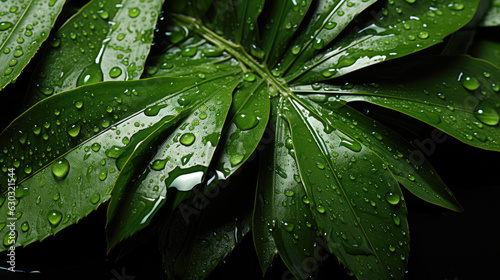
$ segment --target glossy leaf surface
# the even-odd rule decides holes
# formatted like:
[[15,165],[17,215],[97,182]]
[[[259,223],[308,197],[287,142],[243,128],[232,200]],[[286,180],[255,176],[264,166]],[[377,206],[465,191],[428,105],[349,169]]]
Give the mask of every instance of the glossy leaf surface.
[[0,90],[2,89],[14,79],[18,77],[23,69],[29,62],[38,50],[41,45],[47,38],[64,4],[65,0],[53,0],[49,1],[39,0],[28,1],[27,3],[22,3],[16,0],[2,1],[0,9]]
[[44,58],[39,64],[35,81],[31,88],[31,105],[47,96],[82,85],[111,80],[127,80],[138,79],[144,69],[144,65],[150,49],[153,37],[153,29],[161,9],[162,0],[149,1],[145,6],[139,0],[127,1],[122,5],[119,0],[95,1],[90,2],[64,24],[54,35],[50,40],[50,47],[46,52]]

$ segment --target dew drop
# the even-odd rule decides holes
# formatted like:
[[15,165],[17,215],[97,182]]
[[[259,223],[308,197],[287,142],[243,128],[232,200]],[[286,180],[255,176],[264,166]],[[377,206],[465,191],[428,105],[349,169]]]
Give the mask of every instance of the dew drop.
[[461,82],[464,88],[465,88],[468,90],[473,91],[479,88],[480,87],[480,83],[477,78],[468,76],[465,76],[462,80]]
[[233,167],[239,164],[243,161],[244,157],[243,155],[239,154],[233,154],[235,155],[231,155],[230,160],[231,166],[233,166]]
[[259,122],[258,118],[253,115],[254,114],[246,113],[240,113],[242,114],[237,114],[234,119],[236,126],[242,130],[248,130],[254,128]]
[[82,72],[78,78],[77,82],[77,86],[81,86],[83,85],[90,84],[102,81],[103,80],[103,76],[102,71],[99,64],[93,64],[92,65],[88,67]]
[[497,109],[487,101],[482,101],[476,108],[474,112],[474,116],[483,123],[487,125],[492,126],[498,125],[500,121],[500,115]]
[[65,177],[68,174],[70,167],[68,160],[64,158],[62,158],[53,163],[51,167],[52,172],[55,177],[61,179]]
[[194,143],[195,139],[195,135],[192,133],[185,133],[180,137],[180,141],[183,145],[188,146],[192,145]]
[[361,151],[361,147],[362,148],[360,143],[356,141],[349,140],[347,139],[341,138],[340,146],[342,146],[346,147],[355,152],[357,152]]
[[69,126],[67,130],[68,135],[74,138],[78,136],[80,132],[81,128],[81,125],[78,123],[77,123]]
[[27,221],[23,223],[22,222],[21,229],[23,232],[27,232],[29,229],[29,224]]
[[122,73],[122,71],[120,67],[114,66],[116,67],[111,68],[110,72],[109,70],[109,75],[111,78],[115,78],[119,77]]
[[246,81],[251,82],[255,81],[256,77],[255,74],[254,74],[250,72],[247,72],[249,73],[245,73],[243,76],[243,79]]
[[132,8],[128,10],[130,11],[128,13],[131,18],[133,18],[137,17],[140,13],[141,12],[140,9],[135,7],[136,8]]
[[94,193],[91,199],[91,203],[94,204],[98,203],[100,200],[100,194],[96,192],[97,193]]
[[53,227],[56,227],[60,222],[62,218],[62,215],[60,211],[56,210],[51,210],[50,212],[49,210],[48,217],[47,215],[48,220]]
[[4,31],[10,29],[8,28],[12,27],[13,24],[10,22],[2,21],[4,22],[0,22],[0,31]]
[[395,206],[399,204],[400,200],[400,199],[399,195],[395,194],[391,192],[390,192],[385,195],[385,197],[386,201],[390,204]]
[[159,171],[164,169],[168,160],[166,159],[162,159],[164,160],[156,160],[152,163],[151,168],[154,170]]

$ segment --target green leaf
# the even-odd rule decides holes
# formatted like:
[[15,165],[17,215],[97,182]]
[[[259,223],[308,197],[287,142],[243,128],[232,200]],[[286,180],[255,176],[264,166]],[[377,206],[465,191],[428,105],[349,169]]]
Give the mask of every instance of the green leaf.
[[354,26],[332,46],[304,64],[294,64],[283,78],[287,81],[296,84],[306,84],[334,78],[383,61],[408,55],[441,42],[443,38],[452,33],[467,23],[473,17],[479,1],[451,2],[442,0],[436,1],[416,1],[412,3],[402,0],[389,1],[373,15],[373,19],[368,19],[360,25]]
[[[341,0],[328,1],[324,0],[316,4],[317,8],[311,16],[311,19],[293,42],[281,61],[280,65],[276,71],[283,72],[293,64],[300,65],[306,62],[310,59],[322,49],[329,44],[340,34],[354,18],[376,1],[372,0],[368,1],[364,0],[351,1]],[[345,17],[343,16],[346,12],[349,14]]]
[[[111,248],[121,240],[148,225],[153,216],[163,204],[168,188],[174,187],[181,191],[189,191],[196,185],[202,183],[207,170],[219,141],[221,131],[231,103],[231,96],[234,89],[240,82],[239,76],[229,78],[211,79],[199,83],[189,91],[170,96],[154,108],[164,108],[162,115],[171,117],[135,146],[131,155],[124,153],[127,163],[118,178],[112,193],[113,198],[110,203],[108,210],[107,235],[108,239],[108,248]],[[179,122],[173,120],[180,114],[185,115]]]
[[[317,272],[317,267],[321,259],[315,259],[325,253],[319,253],[324,249],[319,246],[322,240],[309,206],[310,201],[301,183],[298,168],[294,156],[294,152],[288,149],[291,144],[290,131],[284,119],[274,116],[273,121],[276,131],[274,148],[263,151],[256,201],[254,223],[263,227],[260,231],[254,232],[254,239],[259,242],[261,248],[257,247],[263,271],[267,268],[271,253],[267,257],[266,252],[272,253],[274,247],[278,248],[281,258],[297,279],[308,279]],[[274,242],[265,242],[266,237],[271,238]],[[268,237],[266,233],[270,233]]]
[[478,58],[486,60],[494,64],[498,67],[500,67],[500,43],[494,41],[486,40],[476,40],[475,44],[472,46],[470,54],[475,57]]
[[15,0],[2,1],[0,12],[0,90],[19,76],[24,68],[29,62],[35,54],[40,46],[47,38],[65,2],[64,0],[53,0],[49,1],[39,0],[33,0],[26,3],[21,3]]
[[482,26],[490,27],[491,26],[499,26],[500,24],[500,1],[498,0],[491,0],[491,6],[480,24]]
[[[52,96],[39,102],[13,121],[3,132],[0,139],[0,145],[2,152],[2,171],[0,177],[6,183],[8,178],[7,167],[17,168],[15,174],[19,188],[16,192],[19,202],[16,208],[16,213],[23,213],[18,224],[26,222],[30,224],[30,231],[19,235],[16,245],[24,245],[43,238],[54,233],[84,217],[101,203],[107,200],[122,165],[117,162],[119,153],[136,146],[130,146],[146,133],[142,131],[155,124],[164,121],[164,115],[160,113],[161,103],[183,92],[196,92],[194,81],[202,80],[195,75],[182,77],[166,77],[130,82],[110,82],[81,87]],[[222,69],[211,75],[207,74],[207,80],[230,75],[234,72]],[[0,190],[4,198],[7,194],[7,184],[2,184]],[[8,204],[4,203],[0,210],[7,215]],[[8,229],[0,230],[0,235],[6,234]],[[185,104],[180,100],[178,108]],[[50,223],[49,214],[53,217]]]
[[251,80],[240,86],[240,88],[234,93],[233,102],[230,113],[231,117],[224,132],[221,155],[217,164],[217,168],[223,173],[226,178],[236,171],[252,154],[256,148],[266,128],[269,119],[270,107],[267,85],[265,85],[261,79],[256,78],[255,74],[251,73],[245,73],[243,79]]
[[159,239],[160,249],[163,256],[163,263],[167,274],[173,279],[202,279],[207,277],[241,241],[250,230],[251,212],[253,200],[252,194],[254,185],[246,178],[239,178],[238,182],[230,181],[234,184],[231,188],[226,181],[218,181],[215,176],[207,187],[193,189],[191,198],[181,204],[171,216],[163,223],[159,233]]
[[142,5],[139,0],[125,1],[123,6],[119,0],[103,1],[92,0],[62,26],[54,35],[50,41],[51,48],[46,51],[42,60],[39,64],[30,91],[31,98],[30,105],[53,94],[79,86],[101,81],[138,79],[143,71],[145,62],[149,52],[153,38],[153,30],[163,2],[162,0],[155,0],[147,5]]
[[489,63],[466,56],[443,57],[418,57],[386,64],[383,71],[379,68],[371,70],[369,77],[360,73],[358,77],[352,76],[351,83],[346,86],[328,86],[315,92],[321,92],[342,95],[341,99],[347,101],[365,101],[402,112],[439,129],[467,144],[481,148],[500,151],[499,131],[500,114],[498,110],[500,86],[500,73],[498,68]]
[[[324,116],[314,109],[315,105],[304,99],[282,98],[278,110],[286,120],[291,131],[291,136],[289,148],[294,150],[300,177],[310,202],[311,211],[332,253],[360,279],[403,279],[406,260],[408,256],[408,226],[406,220],[406,206],[400,189],[392,173],[386,169],[385,163],[368,148],[361,143],[347,131],[343,131],[337,126],[331,126],[332,119],[338,118],[333,110]],[[286,174],[287,177],[295,174]]]
[[298,28],[307,13],[312,2],[311,0],[296,1],[276,0],[270,8],[264,14],[266,19],[265,26],[262,37],[263,48],[265,55],[265,63],[271,67],[273,67],[278,62],[280,57],[285,51],[289,42]]

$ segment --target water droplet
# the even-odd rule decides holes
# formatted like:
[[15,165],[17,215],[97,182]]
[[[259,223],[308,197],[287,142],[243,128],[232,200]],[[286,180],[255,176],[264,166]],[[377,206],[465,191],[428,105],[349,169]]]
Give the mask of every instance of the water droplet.
[[78,109],[81,109],[83,106],[83,101],[78,101],[75,103],[75,107]]
[[422,39],[427,39],[429,37],[429,33],[424,31],[421,31],[418,35],[419,38]]
[[194,142],[196,137],[195,136],[193,133],[185,133],[180,137],[180,141],[183,145],[188,146],[192,145]]
[[327,22],[325,26],[325,28],[330,30],[336,27],[337,25],[337,23],[333,22]]
[[131,18],[133,18],[137,17],[140,13],[141,12],[139,8],[131,8],[128,13]]
[[77,82],[77,86],[81,86],[83,85],[90,84],[102,81],[103,80],[103,76],[102,71],[99,64],[92,64],[92,65],[88,67],[82,72],[78,78]]
[[286,196],[291,197],[294,195],[294,191],[292,190],[286,190],[284,193]]
[[465,76],[461,81],[462,85],[468,90],[473,91],[479,88],[480,86],[480,82],[475,77]]
[[460,3],[451,3],[447,6],[451,9],[456,11],[460,11],[464,9],[464,4]]
[[109,18],[109,13],[107,11],[103,10],[100,10],[97,12],[100,17],[105,20]]
[[81,128],[81,125],[78,123],[77,123],[69,126],[67,130],[68,135],[74,138],[78,136],[80,132]]
[[64,158],[62,158],[53,163],[51,167],[52,172],[55,177],[61,179],[65,177],[68,174],[70,167],[68,160]]
[[155,170],[159,171],[164,169],[166,164],[168,160],[169,159],[164,159],[162,160],[156,160],[152,163],[151,167],[154,171]]
[[393,222],[396,224],[394,225],[400,226],[401,221],[399,216],[395,214],[393,216]]
[[325,213],[326,210],[325,207],[320,204],[319,203],[316,207],[316,210],[320,213]]
[[9,22],[3,21],[5,22],[0,22],[0,31],[4,31],[9,29],[13,24],[10,22]]
[[294,45],[296,46],[293,46],[291,50],[292,52],[292,54],[296,55],[300,52],[301,48],[299,45]]
[[475,117],[483,123],[487,125],[492,126],[498,125],[498,124],[500,120],[500,115],[497,109],[487,101],[482,101],[476,108],[474,114]]
[[50,210],[47,217],[50,223],[53,227],[56,227],[60,222],[62,218],[62,215],[60,211],[56,210]]
[[362,148],[360,143],[356,141],[349,140],[347,139],[341,138],[340,146],[342,146],[346,147],[355,152],[359,152],[361,149]]
[[332,77],[333,75],[337,73],[337,70],[335,69],[326,69],[321,72],[321,73],[323,77],[328,78]]
[[400,200],[400,199],[399,195],[395,194],[391,192],[390,192],[385,195],[385,197],[386,201],[390,204],[395,206],[399,204]]
[[111,68],[110,72],[109,70],[109,75],[111,78],[115,78],[119,77],[122,73],[122,71],[120,67],[114,66],[116,67]]
[[26,220],[26,222],[23,222],[21,226],[21,230],[24,232],[27,232],[29,229],[29,224]]
[[258,118],[256,117],[252,114],[248,113],[240,113],[242,114],[237,114],[234,119],[234,121],[238,128],[242,130],[248,130],[254,128],[259,122]]
[[98,152],[100,150],[101,146],[99,143],[93,143],[91,147],[94,152]]
[[235,155],[231,155],[230,160],[231,166],[233,166],[233,167],[239,164],[243,161],[244,157],[243,155],[239,154],[233,154]]
[[284,227],[286,231],[290,233],[293,232],[295,226],[293,225],[295,224],[290,224],[285,222],[284,224],[283,222],[283,227]]
[[96,192],[97,193],[94,193],[91,199],[91,203],[94,204],[98,203],[100,200],[100,194]]
[[255,81],[256,77],[255,74],[254,74],[250,72],[247,72],[249,73],[245,73],[243,76],[243,79],[246,81],[251,82]]
[[101,181],[103,181],[107,178],[108,174],[108,170],[106,169],[102,169],[99,174],[99,176],[98,176]]

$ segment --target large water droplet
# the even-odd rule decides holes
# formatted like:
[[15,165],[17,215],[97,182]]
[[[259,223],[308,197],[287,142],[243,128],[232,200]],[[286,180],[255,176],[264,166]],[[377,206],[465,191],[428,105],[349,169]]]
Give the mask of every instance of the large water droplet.
[[234,119],[234,121],[238,128],[242,130],[248,130],[254,128],[259,122],[258,118],[253,115],[254,114],[244,113],[240,113],[242,114],[237,114]]
[[2,21],[4,22],[0,22],[0,31],[4,31],[9,29],[13,24],[10,22]]
[[399,195],[395,194],[391,192],[390,192],[385,195],[385,197],[386,201],[390,204],[395,206],[399,204],[400,200],[400,199]]
[[488,102],[486,101],[482,101],[477,107],[474,112],[474,116],[483,123],[487,125],[493,126],[498,125],[498,124],[500,120],[500,115],[495,107]]
[[168,160],[169,159],[164,159],[162,160],[156,160],[152,163],[151,167],[154,171],[155,170],[159,171],[164,169],[166,164]]
[[461,81],[462,84],[464,88],[465,88],[468,90],[473,91],[479,88],[480,87],[480,83],[477,78],[468,76],[465,76]]
[[90,84],[102,81],[103,79],[103,74],[101,68],[99,64],[92,64],[83,71],[78,78],[77,82],[77,86],[81,86],[83,85]]
[[91,203],[95,204],[99,202],[100,200],[100,195],[97,191],[96,193],[94,193],[91,199]]
[[130,11],[128,13],[131,18],[133,18],[137,17],[140,13],[141,12],[140,9],[135,7],[136,8],[132,8],[128,10]]
[[233,167],[241,163],[244,158],[244,156],[240,154],[233,154],[235,155],[231,155],[230,160],[231,166],[233,166]]
[[64,158],[62,158],[53,163],[51,169],[54,176],[61,179],[65,177],[68,174],[70,166],[68,160]]
[[180,141],[183,145],[188,146],[192,145],[194,142],[196,138],[194,134],[192,133],[185,133],[180,137]]
[[60,222],[62,218],[62,215],[60,211],[56,210],[50,210],[47,216],[48,220],[53,227],[56,227]]
[[340,146],[343,146],[348,148],[353,151],[358,152],[362,149],[360,148],[362,148],[360,143],[356,141],[349,140],[347,139],[341,138]]
[[78,136],[80,132],[81,128],[81,125],[78,123],[74,124],[73,124],[68,127],[67,132],[69,135],[70,136],[74,138]]
[[122,73],[122,71],[120,67],[114,67],[109,71],[109,75],[111,78],[115,78],[119,77]]

